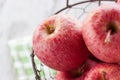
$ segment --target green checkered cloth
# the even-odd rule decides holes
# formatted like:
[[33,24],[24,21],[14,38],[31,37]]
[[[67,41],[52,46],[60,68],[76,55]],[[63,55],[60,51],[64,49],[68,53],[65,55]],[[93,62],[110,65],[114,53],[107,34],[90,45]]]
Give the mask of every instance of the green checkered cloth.
[[[35,80],[35,75],[33,71],[31,59],[30,55],[32,51],[31,38],[32,37],[26,37],[24,38],[23,38],[11,40],[8,42],[8,45],[10,49],[10,53],[12,58],[13,64],[14,67],[16,72],[17,78],[17,80]],[[53,79],[56,73],[56,71],[46,66],[39,61],[35,55],[35,62],[37,67],[40,71],[40,75],[42,80],[55,80]]]

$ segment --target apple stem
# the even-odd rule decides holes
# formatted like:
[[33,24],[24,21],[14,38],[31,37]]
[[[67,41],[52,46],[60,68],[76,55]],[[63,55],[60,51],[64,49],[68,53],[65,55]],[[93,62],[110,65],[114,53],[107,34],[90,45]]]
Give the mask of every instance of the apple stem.
[[110,29],[107,33],[105,40],[105,43],[109,44],[111,41],[110,39],[111,31]]
[[102,71],[103,79],[101,80],[106,80],[105,76],[106,74],[106,72]]
[[74,78],[78,78],[77,77],[82,75],[84,73],[85,69],[84,68],[86,67],[86,63],[84,63],[80,68],[70,71],[70,72]]
[[82,75],[84,73],[85,69],[84,68],[86,67],[86,63],[85,63],[78,69],[79,75]]

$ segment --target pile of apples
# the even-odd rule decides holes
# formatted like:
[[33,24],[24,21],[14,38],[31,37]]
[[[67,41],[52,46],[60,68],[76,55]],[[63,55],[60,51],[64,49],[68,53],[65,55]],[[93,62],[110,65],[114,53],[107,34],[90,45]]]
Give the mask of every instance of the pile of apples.
[[67,15],[60,14],[54,15],[45,20],[35,31],[33,37],[33,49],[35,53],[35,54],[43,63],[49,67],[54,69],[58,71],[56,75],[55,80],[120,80],[120,4],[119,6],[120,1],[117,1],[119,2],[111,5],[110,4],[101,6],[92,11],[82,23],[77,19]]

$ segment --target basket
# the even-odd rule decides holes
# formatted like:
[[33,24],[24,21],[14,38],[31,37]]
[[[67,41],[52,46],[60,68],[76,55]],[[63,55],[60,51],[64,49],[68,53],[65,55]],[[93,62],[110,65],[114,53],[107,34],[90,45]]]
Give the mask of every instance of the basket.
[[[112,4],[118,1],[116,0],[76,0],[76,2],[73,0],[66,0],[66,4],[65,7],[62,8],[57,11],[55,11],[52,15],[61,13],[68,14],[69,14],[76,17],[77,18],[81,21],[85,18],[85,17],[90,11],[99,6],[105,4]],[[41,62],[37,63],[35,59],[37,59],[35,55],[34,56],[34,51],[33,49],[31,55],[31,59],[33,70],[35,75],[35,79],[38,80],[55,80],[54,76],[55,78],[56,71],[46,66]],[[73,1],[75,2],[72,2]]]

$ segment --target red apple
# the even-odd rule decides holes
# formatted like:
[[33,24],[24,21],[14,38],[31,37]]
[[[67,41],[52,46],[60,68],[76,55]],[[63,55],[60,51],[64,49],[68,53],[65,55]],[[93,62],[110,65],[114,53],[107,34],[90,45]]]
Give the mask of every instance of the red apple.
[[112,64],[102,63],[103,64],[98,64],[95,66],[89,71],[88,72],[85,76],[84,80],[120,80],[120,66],[116,64]]
[[81,67],[75,70],[67,71],[57,71],[56,79],[54,80],[84,80],[84,78],[87,73],[90,69],[98,64],[98,63],[89,59],[81,66]]
[[46,65],[57,70],[64,71],[66,71],[77,68],[82,65],[84,61],[88,58],[89,52],[83,40],[81,31],[80,22],[78,20],[67,15],[57,14],[59,15],[55,15],[51,17],[50,17],[43,22],[40,26],[38,26],[34,33],[33,38],[33,49],[35,53],[36,56]]
[[82,32],[83,38],[89,50],[95,57],[105,62],[112,63],[116,63],[120,62],[120,6],[116,4],[111,4],[113,5],[106,5],[98,7],[96,10],[92,11],[83,24],[82,28]]
[[117,0],[117,3],[120,4],[120,0]]

